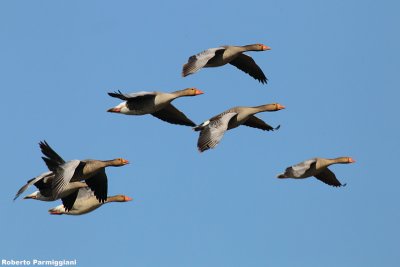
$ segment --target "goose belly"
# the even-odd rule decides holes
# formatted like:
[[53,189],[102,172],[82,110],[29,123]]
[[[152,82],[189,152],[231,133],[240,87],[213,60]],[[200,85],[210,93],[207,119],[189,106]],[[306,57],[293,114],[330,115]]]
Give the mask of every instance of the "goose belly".
[[143,115],[150,114],[156,111],[154,110],[156,109],[130,109],[125,112],[124,113],[124,114],[129,115]]
[[73,208],[70,210],[70,214],[76,215],[85,214],[90,212],[98,208],[102,205],[95,197],[82,201],[77,200],[74,204]]

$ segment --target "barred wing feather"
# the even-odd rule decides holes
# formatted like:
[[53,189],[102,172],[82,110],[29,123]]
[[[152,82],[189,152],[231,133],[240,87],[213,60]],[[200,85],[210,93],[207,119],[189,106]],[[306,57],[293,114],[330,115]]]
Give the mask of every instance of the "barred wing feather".
[[53,193],[53,198],[58,199],[60,195],[63,191],[68,183],[70,183],[72,179],[76,169],[79,165],[82,162],[79,160],[71,160],[59,166],[55,175],[52,185]]
[[285,174],[288,174],[295,177],[302,177],[306,172],[306,171],[310,169],[312,164],[315,164],[317,160],[315,159],[311,159],[292,166],[286,169]]
[[19,189],[14,199],[15,200],[30,186],[43,179],[49,176],[53,175],[53,172],[49,171],[50,172],[46,172],[28,181],[27,184],[26,184]]
[[151,92],[143,91],[132,93],[122,93],[122,92],[118,90],[118,91],[112,93],[108,93],[109,96],[121,99],[122,100],[129,100],[134,98],[149,97],[153,97],[158,93],[154,92]]
[[190,57],[189,58],[187,63],[183,66],[182,75],[184,77],[188,75],[192,74],[196,72],[200,69],[204,67],[210,59],[214,57],[217,51],[221,50],[225,50],[225,48],[223,47],[219,47],[217,48],[211,48],[197,54]]
[[210,120],[208,124],[204,125],[200,133],[197,145],[200,152],[213,148],[219,143],[228,127],[230,119],[238,114],[235,112],[227,112],[229,113],[222,114],[214,119]]

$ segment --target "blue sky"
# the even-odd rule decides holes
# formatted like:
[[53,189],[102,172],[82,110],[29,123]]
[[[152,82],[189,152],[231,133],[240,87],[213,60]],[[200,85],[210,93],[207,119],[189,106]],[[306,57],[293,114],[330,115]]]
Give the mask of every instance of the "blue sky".
[[[399,3],[395,1],[254,1],[245,3],[232,1],[156,1],[136,3],[131,1],[1,1],[0,6],[0,65],[2,93],[0,111],[2,124],[1,139],[2,184],[0,188],[1,228],[0,259],[77,259],[79,266],[308,266],[394,266],[399,264],[400,216],[398,210],[400,182],[395,171],[398,163],[399,139],[398,111],[399,87]],[[28,179],[46,171],[37,143],[45,139],[65,159],[111,159],[122,156],[133,164],[107,170],[110,195],[125,194],[135,199],[131,202],[107,205],[85,216],[49,216],[46,210],[59,204],[25,200],[11,201],[15,193]],[[281,124],[280,130],[272,133],[241,127],[227,133],[217,148],[200,154],[196,148],[197,134],[188,127],[170,125],[151,116],[124,116],[105,112],[120,102],[106,95],[111,91],[174,91],[194,86],[204,91],[205,95],[177,100],[173,103],[197,124],[235,105],[250,106],[278,102],[286,106],[284,111],[260,114],[260,118],[275,126]],[[180,75],[182,66],[190,56],[207,48],[228,44],[242,45],[261,42],[271,47],[271,51],[250,53],[269,79],[269,84],[263,85],[231,66],[202,70],[183,79]],[[346,188],[332,188],[316,180],[279,180],[274,177],[288,166],[315,156],[327,157],[352,156],[358,163],[331,167]]]

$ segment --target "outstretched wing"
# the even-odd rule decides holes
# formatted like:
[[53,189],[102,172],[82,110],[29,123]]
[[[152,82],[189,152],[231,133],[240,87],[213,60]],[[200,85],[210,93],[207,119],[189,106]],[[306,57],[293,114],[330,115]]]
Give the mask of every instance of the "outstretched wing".
[[184,77],[188,75],[192,74],[196,72],[207,64],[208,61],[215,56],[216,52],[221,50],[225,50],[225,48],[223,47],[220,47],[216,48],[212,48],[208,49],[190,57],[189,58],[187,63],[183,65],[182,76]]
[[266,84],[268,80],[265,75],[261,69],[250,56],[243,54],[239,54],[235,59],[230,62],[230,64],[231,64],[244,72],[248,74],[255,79],[264,84],[265,83]]
[[61,199],[64,207],[65,211],[67,211],[71,210],[77,198],[79,189],[75,191],[69,195]]
[[243,125],[251,127],[256,128],[267,131],[271,131],[276,130],[280,128],[280,125],[279,125],[275,128],[274,128],[266,123],[264,121],[253,115],[252,114]]
[[102,169],[98,171],[95,175],[90,178],[85,180],[85,181],[90,189],[94,192],[94,194],[99,201],[100,203],[104,203],[107,199],[108,182],[104,167]]
[[152,115],[162,120],[170,123],[175,124],[190,126],[194,127],[196,124],[188,118],[187,118],[185,114],[180,111],[171,104],[168,104],[167,106],[160,110],[151,114]]
[[49,172],[44,173],[34,178],[29,180],[26,184],[19,189],[14,198],[15,201],[29,186],[30,186],[41,180],[50,176],[54,175],[53,172],[49,171]]
[[153,98],[155,97],[157,93],[155,92],[150,92],[142,91],[134,93],[125,94],[118,90],[118,91],[112,93],[108,93],[109,96],[121,99],[122,100],[128,101],[134,99]]
[[42,152],[42,153],[46,156],[41,158],[45,161],[45,162],[49,170],[54,172],[57,168],[60,165],[65,163],[64,159],[57,154],[48,144],[46,141],[42,141],[44,142],[39,142],[39,145]]
[[324,169],[324,170],[315,175],[316,178],[321,181],[328,185],[336,187],[344,186],[347,184],[344,184],[342,185],[333,172],[327,168]]
[[194,128],[196,130],[201,129],[197,144],[198,150],[202,152],[211,148],[213,148],[219,143],[228,127],[230,119],[238,114],[235,112],[227,112],[215,117],[212,119],[203,123],[203,124]]

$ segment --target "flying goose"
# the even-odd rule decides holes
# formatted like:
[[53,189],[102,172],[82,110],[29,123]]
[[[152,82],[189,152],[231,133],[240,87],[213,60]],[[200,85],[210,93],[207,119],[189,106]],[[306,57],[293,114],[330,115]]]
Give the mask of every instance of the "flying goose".
[[299,163],[290,167],[286,168],[285,172],[278,175],[277,177],[282,179],[287,178],[302,179],[314,176],[314,177],[328,185],[336,187],[344,186],[347,184],[341,184],[334,174],[328,167],[333,164],[346,164],[353,163],[356,161],[350,157],[340,157],[332,159],[320,158],[316,157]]
[[188,118],[187,118],[185,114],[180,111],[171,104],[172,101],[177,98],[187,96],[194,96],[202,94],[204,93],[202,91],[195,88],[187,88],[187,89],[176,91],[171,93],[155,92],[141,92],[126,94],[121,93],[120,91],[107,94],[113,97],[118,98],[125,101],[112,108],[108,109],[107,112],[119,113],[129,115],[141,115],[150,114],[164,121],[175,124],[190,126],[195,126],[196,124]]
[[96,198],[93,191],[91,191],[89,187],[85,187],[80,189],[79,190],[76,201],[75,202],[71,209],[67,210],[65,208],[62,204],[49,210],[49,213],[53,215],[60,215],[64,214],[69,215],[80,215],[88,213],[98,208],[106,203],[117,202],[127,202],[133,199],[129,197],[124,195],[109,196],[104,202],[100,203]]
[[197,126],[193,128],[196,131],[200,131],[197,147],[200,152],[213,148],[219,143],[226,131],[237,127],[243,125],[267,131],[271,131],[279,129],[280,126],[274,128],[263,121],[254,115],[261,112],[271,111],[276,111],[286,108],[282,105],[277,103],[269,104],[253,107],[235,107],[227,110],[218,115],[217,115]]
[[265,45],[261,44],[250,44],[252,45],[238,46],[222,46],[215,48],[210,48],[195,55],[189,57],[188,62],[183,66],[182,75],[184,77],[194,73],[204,67],[217,67],[225,65],[229,63],[239,69],[248,74],[255,79],[262,83],[267,83],[267,79],[265,75],[261,69],[250,56],[243,53],[249,51],[261,51],[270,50],[271,48]]

